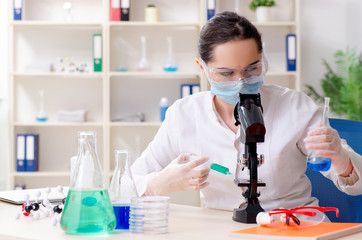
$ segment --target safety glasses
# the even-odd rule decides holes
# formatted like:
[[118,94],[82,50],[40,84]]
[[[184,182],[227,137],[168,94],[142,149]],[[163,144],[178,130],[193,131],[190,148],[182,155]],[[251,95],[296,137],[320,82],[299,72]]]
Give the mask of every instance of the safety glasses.
[[259,61],[248,66],[236,69],[220,68],[209,68],[206,64],[202,59],[198,60],[197,58],[196,62],[201,65],[204,70],[208,80],[210,83],[212,85],[220,87],[232,87],[238,84],[253,84],[262,80],[259,76],[264,76],[268,69],[268,64],[266,58],[263,53],[262,53]]
[[313,226],[317,225],[322,222],[326,217],[324,212],[329,211],[335,211],[338,218],[339,212],[338,208],[330,207],[297,207],[299,208],[287,209],[275,209],[267,213],[268,217],[265,218],[265,214],[262,221],[261,225],[269,226],[276,228],[285,228],[292,227],[301,228]]

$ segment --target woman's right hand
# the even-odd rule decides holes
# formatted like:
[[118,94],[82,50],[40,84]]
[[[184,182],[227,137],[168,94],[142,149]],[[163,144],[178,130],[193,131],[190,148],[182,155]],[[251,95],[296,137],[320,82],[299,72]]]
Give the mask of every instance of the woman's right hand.
[[154,195],[163,195],[168,194],[172,192],[192,190],[198,190],[204,188],[210,183],[206,182],[210,169],[210,168],[195,169],[199,166],[207,162],[209,157],[203,157],[192,160],[189,160],[192,154],[182,154],[174,160],[165,168],[160,172],[149,180],[145,194],[149,196]]

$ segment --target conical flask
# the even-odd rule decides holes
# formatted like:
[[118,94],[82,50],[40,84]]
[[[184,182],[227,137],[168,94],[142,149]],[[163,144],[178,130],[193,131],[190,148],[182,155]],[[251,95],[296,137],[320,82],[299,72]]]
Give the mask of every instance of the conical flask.
[[116,220],[110,199],[105,184],[101,168],[96,149],[96,132],[78,132],[78,156],[73,175],[71,181],[62,216],[60,224],[62,229],[69,234],[85,235],[102,234],[110,233],[116,227]]
[[165,72],[175,72],[179,69],[178,68],[175,62],[173,57],[172,44],[172,38],[170,37],[167,38],[168,44],[168,59],[166,63],[163,68]]
[[[331,160],[330,158],[317,155],[316,151],[314,149],[309,155],[307,159],[307,164],[308,168],[309,168],[316,171],[327,171],[330,169],[331,165]],[[330,98],[326,97],[325,98],[324,108],[323,115],[323,125],[325,126],[329,126],[329,121],[328,117],[329,113],[329,106]]]
[[130,167],[129,152],[128,150],[115,150],[115,167],[113,175],[109,189],[109,193],[110,197],[116,217],[117,222],[116,229],[129,229],[129,215],[131,199],[138,196],[136,187],[131,171]]

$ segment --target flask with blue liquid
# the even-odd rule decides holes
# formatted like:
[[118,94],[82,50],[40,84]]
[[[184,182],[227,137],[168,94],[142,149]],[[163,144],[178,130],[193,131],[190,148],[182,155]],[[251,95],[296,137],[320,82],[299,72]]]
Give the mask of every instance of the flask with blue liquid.
[[[317,155],[315,150],[313,150],[309,155],[307,159],[307,165],[311,170],[320,171],[327,171],[330,169],[331,165],[331,160],[330,158]],[[324,108],[323,115],[323,125],[325,126],[329,126],[328,113],[329,115],[329,106],[330,98],[326,97],[325,98]]]
[[44,110],[44,90],[40,90],[39,92],[40,96],[40,110],[36,116],[36,120],[39,122],[46,122],[48,119],[47,115]]
[[163,68],[165,72],[176,72],[178,69],[178,67],[174,60],[173,56],[172,43],[172,38],[170,37],[167,38],[168,44],[168,59]]
[[129,155],[130,155],[128,150],[115,150],[115,167],[112,179],[110,184],[109,191],[110,198],[112,203],[117,222],[115,229],[118,230],[129,230],[129,215],[130,209],[131,199],[138,197],[136,186],[131,172],[130,165]]

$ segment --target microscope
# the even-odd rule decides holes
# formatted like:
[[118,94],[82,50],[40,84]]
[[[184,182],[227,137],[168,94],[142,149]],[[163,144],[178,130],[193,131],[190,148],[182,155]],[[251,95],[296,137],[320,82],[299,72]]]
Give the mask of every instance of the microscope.
[[[238,187],[248,187],[242,194],[245,198],[246,202],[241,204],[239,208],[235,208],[233,212],[233,220],[238,222],[247,223],[256,223],[256,215],[260,212],[264,211],[262,207],[260,206],[258,198],[261,195],[257,191],[258,186],[264,187],[266,183],[258,182],[257,167],[263,163],[264,159],[263,155],[261,154],[259,159],[257,152],[257,142],[264,142],[265,132],[266,132],[262,113],[263,110],[261,104],[260,93],[257,94],[239,94],[240,99],[239,103],[235,106],[234,112],[235,122],[236,126],[240,125],[240,142],[245,145],[245,151],[242,158],[238,157],[235,177],[234,182]],[[240,179],[238,173],[244,169],[244,167],[248,167],[250,174],[250,180],[246,179]]]

